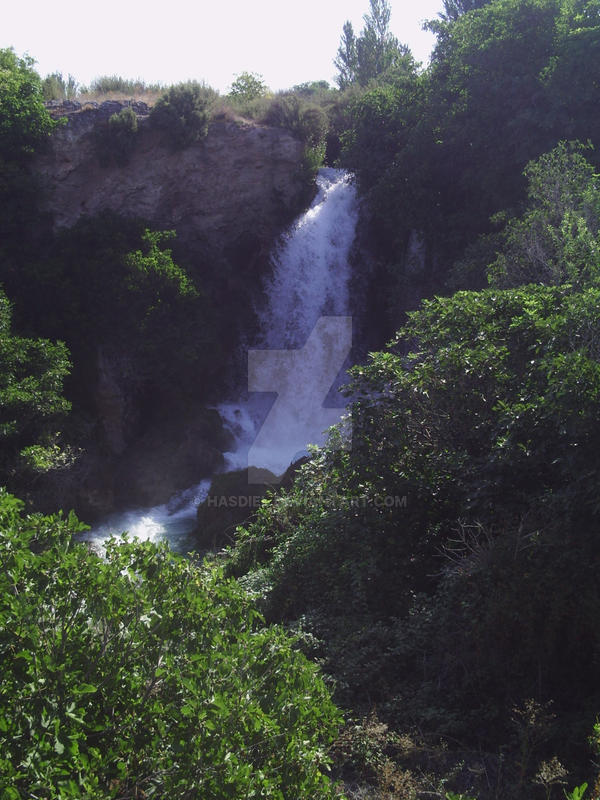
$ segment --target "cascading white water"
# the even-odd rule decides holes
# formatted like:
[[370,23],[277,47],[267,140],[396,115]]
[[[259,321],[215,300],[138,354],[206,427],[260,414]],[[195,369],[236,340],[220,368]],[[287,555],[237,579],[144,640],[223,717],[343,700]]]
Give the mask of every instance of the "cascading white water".
[[[341,409],[328,411],[321,417],[328,422],[317,425],[311,402],[322,390],[332,351],[332,339],[338,329],[326,326],[317,337],[310,335],[321,318],[349,320],[349,253],[354,239],[358,210],[355,188],[343,170],[322,168],[317,177],[317,194],[311,206],[281,239],[273,255],[273,273],[264,286],[266,302],[259,314],[261,334],[249,352],[280,350],[289,359],[301,354],[303,358],[294,363],[285,411],[256,447],[262,433],[268,432],[265,422],[272,400],[266,399],[263,391],[277,392],[281,385],[281,364],[270,359],[255,364],[254,384],[265,388],[241,401],[223,403],[217,408],[235,440],[235,449],[226,455],[228,470],[251,466],[264,467],[279,475],[302,452],[308,443],[321,443],[323,430],[341,417]],[[187,535],[194,527],[196,507],[206,496],[211,481],[204,482],[180,494],[165,505],[113,514],[83,537],[99,547],[106,538],[126,530],[141,539],[157,540],[166,538],[176,549],[185,550],[189,542]],[[326,393],[335,378],[335,373],[325,386]],[[335,405],[342,406],[341,398]]]
[[358,212],[355,188],[345,171],[331,168],[322,168],[317,177],[318,192],[311,206],[295,223],[279,244],[274,255],[274,271],[266,286],[267,304],[260,318],[262,335],[258,346],[269,348],[298,348],[303,346],[320,317],[327,315],[342,316],[349,313],[349,286],[350,272],[348,257],[354,238]]
[[[261,332],[257,342],[249,350],[249,390],[285,393],[285,400],[277,410],[277,418],[267,416],[273,401],[262,395],[251,395],[244,402],[222,404],[218,409],[235,438],[235,450],[227,455],[229,469],[237,469],[252,466],[266,468],[279,475],[304,451],[306,445],[323,443],[324,429],[341,418],[341,410],[315,414],[315,406],[319,406],[333,383],[345,357],[335,366],[340,344],[329,340],[352,334],[349,313],[350,250],[353,243],[358,215],[358,207],[355,188],[345,171],[331,168],[322,168],[317,177],[318,192],[311,206],[282,238],[273,256],[273,272],[265,286],[266,304],[259,314]],[[280,358],[259,358],[261,350],[282,352]],[[328,380],[332,359],[336,371]],[[339,317],[340,325],[332,326]],[[336,406],[343,406],[339,397]],[[322,326],[323,318],[330,322]]]
[[210,480],[204,480],[199,484],[173,496],[168,503],[153,507],[131,509],[127,511],[113,513],[89,530],[77,536],[79,540],[88,542],[95,548],[102,550],[103,543],[112,536],[118,536],[126,530],[132,537],[156,542],[166,539],[174,550],[185,554],[194,549],[194,544],[189,535],[194,527],[198,505],[204,500],[210,487]]

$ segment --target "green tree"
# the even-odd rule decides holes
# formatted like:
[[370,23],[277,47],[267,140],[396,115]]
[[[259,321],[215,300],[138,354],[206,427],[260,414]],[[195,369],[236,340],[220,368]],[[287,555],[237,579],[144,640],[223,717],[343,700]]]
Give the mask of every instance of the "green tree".
[[84,528],[75,517],[24,515],[21,502],[0,490],[0,655],[3,671],[0,693],[0,794],[8,800],[33,793],[40,798],[112,798],[139,795],[175,798],[287,797],[324,800],[337,796],[327,777],[327,748],[339,725],[339,716],[316,669],[298,651],[293,640],[279,628],[267,628],[248,597],[235,582],[223,580],[219,572],[174,555],[164,546],[113,539],[102,559],[72,537]]
[[[172,251],[167,245],[175,233],[150,231],[139,221],[126,220],[107,213],[95,218],[81,220],[71,229],[58,236],[45,264],[29,276],[32,309],[53,308],[44,315],[44,335],[64,337],[74,354],[82,391],[88,382],[83,378],[90,363],[96,362],[98,348],[119,352],[126,341],[130,370],[137,380],[160,379],[198,371],[218,349],[212,338],[213,313],[188,272],[175,262]],[[162,364],[159,378],[156,363]],[[207,349],[207,336],[212,347]]]
[[370,0],[370,13],[364,16],[364,28],[356,43],[357,55],[357,78],[359,83],[364,86],[371,80],[381,75],[391,67],[396,65],[398,59],[408,54],[408,49],[400,45],[397,39],[389,30],[391,12],[388,0]]
[[510,219],[503,230],[496,238],[499,253],[489,269],[490,282],[498,286],[507,287],[529,283],[560,284],[568,281],[574,285],[588,284],[600,277],[600,187],[592,165],[582,155],[583,148],[561,142],[556,148],[528,165],[525,172],[528,182],[528,208],[520,217]]
[[456,21],[459,17],[468,12],[474,10],[481,8],[493,0],[444,0],[443,5],[445,10],[439,15],[442,20],[448,22]]
[[[600,4],[595,0],[574,0],[561,3],[560,14],[557,20],[556,41],[553,55],[542,75],[545,92],[548,99],[548,123],[561,131],[561,136],[566,139],[590,140],[596,144],[600,139],[600,126],[598,115],[594,113],[594,93],[600,79],[598,60],[594,56],[600,49]],[[596,164],[598,158],[591,154]]]
[[0,459],[0,477],[5,482],[14,482],[19,466],[19,456],[33,453],[32,448],[36,447],[38,456],[43,456],[43,449],[51,440],[57,424],[69,410],[70,405],[62,394],[64,381],[70,370],[69,352],[62,342],[54,344],[44,339],[28,339],[14,335],[11,330],[11,310],[9,300],[0,289],[0,441],[2,455]]
[[76,97],[78,84],[76,80],[70,73],[66,81],[62,73],[56,72],[45,77],[42,82],[42,90],[45,101],[54,100],[72,100]]
[[230,88],[229,96],[235,100],[246,102],[264,96],[267,92],[267,87],[261,75],[255,73],[243,72],[237,75]]
[[19,277],[23,263],[44,227],[44,223],[37,211],[40,197],[43,191],[36,176],[29,170],[29,164],[34,154],[45,146],[57,123],[53,121],[44,105],[40,78],[33,68],[33,60],[27,56],[19,58],[12,49],[2,49],[0,53],[0,208],[0,280],[7,288],[10,280],[10,294],[15,303],[19,298]]
[[334,63],[338,73],[335,79],[338,86],[342,91],[355,82],[357,76],[358,60],[356,39],[351,21],[346,21],[344,24],[339,48]]
[[[423,243],[423,264],[417,276],[418,291],[432,292],[443,285],[445,266],[462,257],[466,248],[481,234],[495,230],[490,218],[503,209],[515,210],[525,196],[524,165],[576,131],[582,142],[599,135],[591,98],[593,93],[598,4],[578,10],[557,0],[506,0],[483,5],[444,25],[444,35],[439,37],[429,69],[417,79],[412,95],[398,94],[396,107],[390,102],[380,125],[368,131],[364,105],[357,103],[346,141],[345,164],[354,171],[372,209],[373,235],[381,254],[397,271],[399,283],[406,279],[411,231],[417,231]],[[368,142],[368,149],[362,149],[361,140]]]
[[344,24],[340,45],[334,63],[339,73],[335,80],[341,90],[356,82],[363,86],[383,75],[392,68],[411,68],[412,57],[408,48],[399,44],[397,39],[389,30],[391,10],[387,0],[370,0],[370,13],[363,16],[364,28],[359,36],[355,37],[352,24],[348,21]]
[[12,162],[21,163],[29,158],[35,150],[45,143],[56,124],[51,118],[44,105],[41,80],[33,68],[34,60],[28,56],[19,58],[12,49],[2,49],[0,53],[0,153],[1,165]]

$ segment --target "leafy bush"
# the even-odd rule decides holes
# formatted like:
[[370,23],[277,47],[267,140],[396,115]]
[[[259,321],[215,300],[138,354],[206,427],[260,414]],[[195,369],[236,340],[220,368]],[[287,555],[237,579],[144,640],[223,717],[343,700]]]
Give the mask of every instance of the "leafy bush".
[[69,74],[66,80],[61,73],[55,72],[45,77],[42,82],[42,90],[45,101],[56,100],[70,100],[74,99],[77,93],[78,84],[74,77]]
[[206,85],[193,81],[173,86],[158,100],[152,109],[150,117],[152,124],[157,128],[165,132],[166,140],[173,149],[180,149],[195,143],[207,135],[212,106],[219,94]]
[[4,676],[0,688],[0,794],[8,800],[30,795],[46,799],[143,797],[172,798],[291,797],[308,800],[334,798],[334,790],[325,776],[327,764],[326,748],[338,728],[339,716],[315,668],[295,649],[293,641],[278,628],[265,628],[251,602],[235,583],[224,581],[219,573],[176,556],[163,546],[112,540],[103,559],[71,538],[82,527],[75,517],[22,515],[22,502],[0,490],[0,654]]
[[100,163],[105,166],[114,163],[120,166],[127,164],[133,152],[137,141],[138,125],[136,113],[129,107],[124,107],[121,111],[110,116],[105,126],[97,126],[94,131],[96,136],[96,147]]
[[44,105],[40,78],[33,68],[33,60],[28,57],[18,58],[12,49],[0,50],[0,208],[0,282],[15,302],[18,298],[22,281],[21,271],[23,262],[31,253],[45,228],[44,219],[39,210],[40,201],[44,194],[44,189],[38,176],[29,166],[33,155],[45,147],[58,123],[53,121]]
[[29,158],[35,150],[45,142],[56,125],[44,106],[41,82],[39,76],[33,68],[34,60],[27,56],[19,59],[12,49],[2,49],[0,54],[0,158],[7,163],[13,162],[20,163]]
[[44,319],[51,335],[61,329],[68,343],[93,355],[99,345],[120,347],[125,339],[128,343],[129,357],[133,357],[139,369],[153,371],[157,360],[164,365],[183,364],[202,348],[198,330],[203,328],[204,304],[189,275],[175,262],[167,243],[174,236],[173,232],[150,232],[141,222],[122,219],[108,213],[92,219],[85,218],[58,237],[48,263],[34,277],[36,294],[31,297],[32,304],[48,305],[50,300],[53,312]]
[[43,339],[28,339],[16,336],[11,331],[11,311],[9,302],[4,292],[0,289],[0,443],[1,447],[0,474],[4,482],[13,479],[19,453],[37,446],[37,452],[41,457],[48,436],[54,431],[57,421],[66,414],[70,406],[62,395],[63,382],[70,369],[69,353],[62,341],[55,344]]
[[300,94],[291,93],[278,95],[272,99],[262,119],[265,124],[288,129],[309,147],[315,147],[322,143],[327,132],[328,122],[326,113],[318,106],[312,105],[302,98]]
[[304,157],[302,169],[302,179],[310,193],[314,185],[314,177],[317,170],[324,162],[326,147],[326,137],[329,125],[327,114],[323,108],[308,101],[299,93],[282,93],[272,99],[262,116],[261,121],[266,124],[287,129],[304,144]]
[[600,186],[592,165],[583,157],[581,144],[560,142],[552,151],[529,163],[524,173],[528,180],[528,208],[520,218],[510,219],[496,241],[500,251],[488,271],[490,283],[502,287],[515,286],[530,283],[559,284],[568,281],[574,284],[584,284],[600,275]]

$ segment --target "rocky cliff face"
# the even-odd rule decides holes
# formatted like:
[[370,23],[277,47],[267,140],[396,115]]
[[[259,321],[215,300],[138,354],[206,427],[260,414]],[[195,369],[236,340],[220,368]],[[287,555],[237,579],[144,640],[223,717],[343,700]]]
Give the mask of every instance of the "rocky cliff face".
[[[228,120],[213,121],[205,140],[175,153],[162,141],[162,133],[151,128],[145,107],[134,107],[139,126],[135,147],[128,164],[103,166],[98,158],[97,135],[121,104],[111,102],[96,108],[68,110],[66,124],[54,133],[49,151],[37,159],[36,169],[46,187],[44,202],[57,230],[72,227],[81,217],[107,211],[145,221],[153,230],[176,230],[175,250],[200,284],[212,286],[210,299],[228,330],[221,338],[223,362],[231,358],[237,344],[236,323],[252,306],[252,294],[260,292],[260,275],[268,268],[270,252],[279,232],[309,203],[313,183],[303,168],[303,145],[285,130]],[[195,483],[221,466],[224,434],[217,413],[204,410],[199,396],[193,409],[182,408],[179,386],[162,386],[159,400],[146,380],[139,379],[125,340],[117,351],[105,351],[99,341],[97,358],[88,371],[96,434],[85,444],[86,454],[71,475],[62,477],[60,487],[51,487],[54,500],[62,489],[64,506],[73,505],[89,519],[130,503],[150,505],[165,501],[175,491]],[[160,377],[161,365],[156,364],[156,374]],[[210,273],[213,282],[202,281]]]
[[48,203],[56,227],[70,227],[83,215],[94,215],[105,209],[127,216],[142,218],[156,229],[176,229],[179,240],[192,249],[209,247],[212,252],[258,251],[269,247],[282,226],[301,210],[306,203],[307,183],[302,169],[303,145],[286,130],[260,126],[249,122],[213,121],[204,140],[183,150],[173,152],[161,142],[161,133],[151,129],[146,114],[137,114],[140,126],[135,149],[127,166],[100,166],[95,143],[95,132],[115,110],[112,103],[106,108],[86,109],[67,115],[68,122],[53,135],[50,151],[38,160],[37,171],[43,176],[48,192]]

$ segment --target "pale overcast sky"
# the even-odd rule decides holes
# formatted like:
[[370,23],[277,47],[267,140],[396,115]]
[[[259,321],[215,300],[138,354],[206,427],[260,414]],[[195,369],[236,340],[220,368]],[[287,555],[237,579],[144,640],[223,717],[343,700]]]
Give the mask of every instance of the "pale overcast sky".
[[[324,79],[332,82],[336,71],[332,64],[345,20],[350,18],[357,33],[362,27],[362,17],[369,7],[368,0],[211,0],[169,0],[106,0],[96,3],[77,0],[3,0],[0,47],[13,47],[19,56],[28,53],[37,61],[36,67],[42,76],[55,71],[73,74],[80,84],[88,84],[94,77],[113,74],[167,84],[189,79],[202,80],[223,92],[227,91],[236,74],[245,71],[260,73],[273,91],[306,81]],[[418,61],[426,62],[433,43],[432,35],[421,30],[423,20],[433,18],[442,7],[442,0],[391,0],[391,29],[401,42],[408,43]]]

